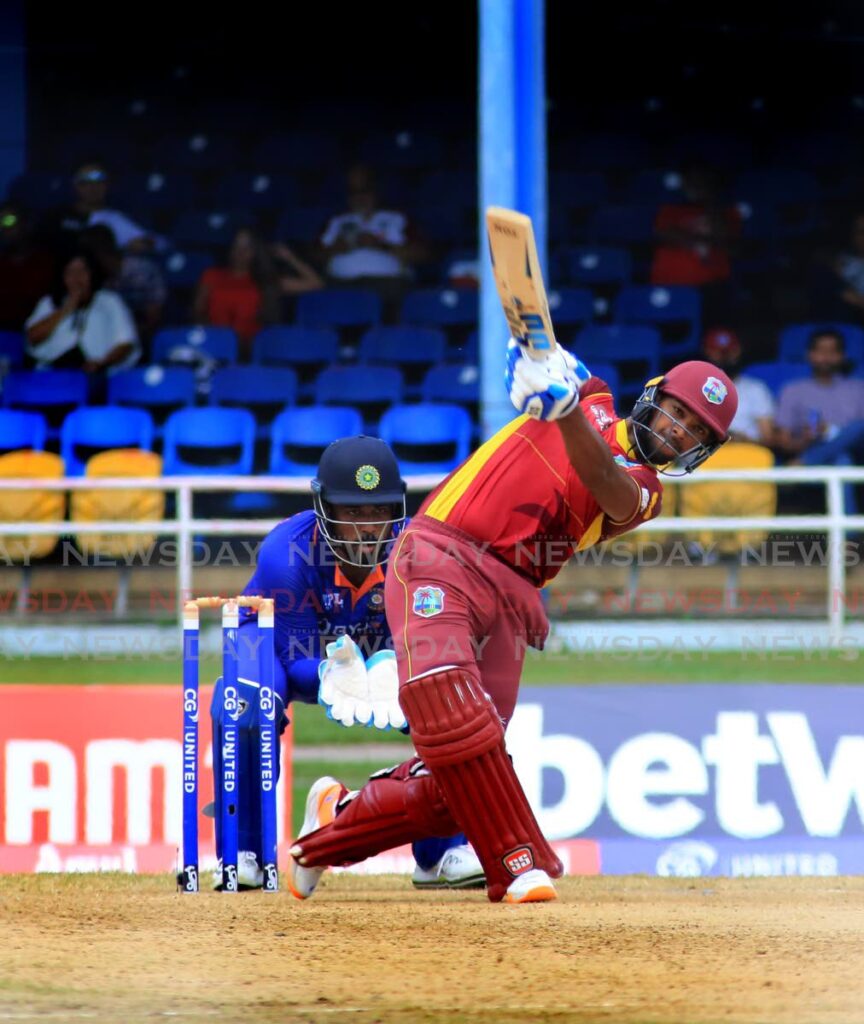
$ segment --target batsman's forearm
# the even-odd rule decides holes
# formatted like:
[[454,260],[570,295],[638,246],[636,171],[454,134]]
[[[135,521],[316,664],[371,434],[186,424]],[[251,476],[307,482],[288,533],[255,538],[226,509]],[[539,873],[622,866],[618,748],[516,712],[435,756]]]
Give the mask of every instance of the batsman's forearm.
[[634,511],[634,501],[638,501],[638,486],[626,472],[614,462],[613,454],[598,431],[591,425],[578,405],[571,414],[556,420],[562,436],[570,463],[584,484],[593,495],[604,512],[617,522],[625,521]]

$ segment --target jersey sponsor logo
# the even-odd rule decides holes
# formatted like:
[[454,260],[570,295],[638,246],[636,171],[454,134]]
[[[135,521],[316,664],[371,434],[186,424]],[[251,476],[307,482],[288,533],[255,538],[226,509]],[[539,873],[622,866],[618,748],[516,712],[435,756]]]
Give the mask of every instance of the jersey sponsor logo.
[[639,468],[641,464],[627,459],[625,455],[621,454],[613,455],[613,460],[616,464],[626,468]]
[[533,855],[529,847],[520,847],[509,852],[502,858],[504,866],[511,875],[518,876],[530,870],[534,867]]
[[335,592],[324,592],[322,595],[322,601],[325,612],[342,611],[344,603],[343,594]]
[[421,617],[428,618],[438,615],[444,610],[445,593],[440,587],[429,586],[417,588],[414,592],[413,599],[413,612]]
[[702,393],[710,403],[717,405],[722,405],[728,394],[728,390],[724,383],[714,376],[709,376],[706,380],[702,387]]
[[591,405],[589,407],[598,429],[602,431],[608,428],[614,423],[614,419],[602,405]]
[[375,489],[379,485],[381,478],[379,470],[374,466],[366,464],[359,467],[355,474],[355,481],[361,489],[370,491]]

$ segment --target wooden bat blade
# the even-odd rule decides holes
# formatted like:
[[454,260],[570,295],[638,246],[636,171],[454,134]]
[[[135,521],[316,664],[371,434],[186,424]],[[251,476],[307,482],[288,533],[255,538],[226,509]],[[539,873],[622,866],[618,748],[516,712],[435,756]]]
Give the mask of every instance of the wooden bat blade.
[[533,357],[542,358],[555,350],[556,342],[530,217],[515,211],[500,207],[489,207],[486,212],[486,222],[492,267],[498,293],[511,335],[521,341]]

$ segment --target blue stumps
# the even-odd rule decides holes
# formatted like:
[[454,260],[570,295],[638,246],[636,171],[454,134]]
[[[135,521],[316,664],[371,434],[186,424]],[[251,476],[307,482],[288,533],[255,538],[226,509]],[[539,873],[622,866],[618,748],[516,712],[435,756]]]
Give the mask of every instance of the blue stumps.
[[259,604],[258,613],[259,709],[258,721],[259,731],[259,781],[260,785],[263,888],[265,892],[278,892],[278,868],[276,795],[278,760],[274,690],[275,668],[274,625],[274,601],[266,599]]
[[189,893],[199,891],[198,790],[199,669],[199,610],[196,603],[189,602],[184,606],[183,623],[183,709],[182,752],[183,820],[183,853],[182,870],[179,882],[181,891]]
[[221,831],[222,861],[222,892],[238,892],[238,773],[237,769],[239,700],[237,685],[239,651],[238,646],[239,608],[236,601],[228,600],[222,607],[223,698],[222,721]]

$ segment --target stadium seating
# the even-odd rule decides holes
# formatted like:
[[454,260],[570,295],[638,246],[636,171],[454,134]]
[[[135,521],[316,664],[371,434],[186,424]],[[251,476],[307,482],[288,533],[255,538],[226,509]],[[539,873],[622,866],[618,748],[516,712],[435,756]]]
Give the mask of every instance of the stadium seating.
[[787,363],[776,361],[752,363],[741,374],[762,380],[776,398],[777,398],[785,385],[794,381],[809,378],[812,372],[808,364],[804,363]]
[[439,329],[407,326],[384,326],[370,329],[361,336],[359,348],[359,360],[364,363],[396,366],[402,371],[406,386],[406,395],[410,396],[418,392],[423,373],[431,366],[442,362],[447,348],[446,334]]
[[592,287],[600,285],[629,283],[632,277],[632,257],[628,249],[602,246],[582,246],[565,250],[563,254],[564,266],[561,271],[567,280],[579,285]]
[[286,409],[275,418],[271,426],[271,441],[269,463],[269,472],[274,475],[299,476],[309,477],[314,476],[322,452],[329,443],[339,438],[360,434],[363,430],[363,418],[359,411],[353,408],[334,406],[308,406],[299,408]]
[[478,319],[478,292],[473,289],[419,289],[408,293],[402,302],[401,319],[404,324],[432,327],[475,326]]
[[249,166],[258,173],[276,173],[287,168],[294,170],[315,170],[341,165],[342,159],[339,138],[335,134],[327,132],[268,132],[259,144],[252,149],[247,158]]
[[231,328],[197,325],[190,327],[167,327],[158,331],[153,340],[152,355],[153,362],[164,362],[183,357],[185,350],[201,351],[216,360],[228,363],[236,363],[238,352],[238,342],[236,334]]
[[613,324],[609,325],[590,325],[582,329],[577,335],[571,346],[572,351],[593,371],[595,364],[613,363],[619,374],[618,388],[612,392],[617,398],[627,400],[638,395],[646,381],[661,372],[661,341],[659,333],[655,328],[646,326]]
[[575,326],[582,326],[593,321],[595,314],[593,293],[586,288],[561,288],[550,290],[547,295],[551,317],[555,327],[571,328]]
[[319,291],[304,293],[298,296],[295,313],[296,321],[299,325],[307,327],[368,327],[376,325],[380,322],[382,313],[380,297],[369,290],[328,288]]
[[314,398],[317,403],[325,405],[343,405],[349,402],[361,411],[367,430],[372,431],[384,410],[391,405],[401,402],[404,396],[404,383],[402,374],[397,368],[359,365],[348,367],[335,367],[323,370],[317,377],[314,387]]
[[44,416],[37,412],[31,412],[8,409],[0,409],[0,451],[12,451],[25,449],[40,450],[44,449],[47,435],[47,427]]
[[172,226],[170,231],[173,241],[180,246],[199,247],[207,247],[215,251],[227,248],[237,230],[244,222],[245,218],[226,208],[202,211],[188,210],[180,214]]
[[453,403],[475,409],[480,397],[480,374],[477,366],[469,364],[465,365],[447,364],[430,368],[423,380],[420,394],[424,402],[438,402]]
[[53,440],[59,437],[60,424],[67,413],[87,401],[89,386],[88,375],[79,370],[39,370],[35,371],[13,371],[4,378],[2,395],[5,408],[40,411],[45,415],[49,428],[48,437]]
[[152,168],[158,169],[163,168],[193,172],[217,172],[234,165],[236,161],[236,142],[228,137],[207,132],[191,131],[179,131],[164,136],[149,147],[147,155]]
[[613,245],[652,242],[654,235],[654,225],[657,209],[655,205],[640,205],[607,205],[596,210],[585,225],[584,233],[586,238],[597,243],[608,243]]
[[138,211],[155,212],[171,211],[178,213],[184,209],[194,206],[196,198],[196,185],[192,176],[188,174],[151,171],[146,173],[137,172],[124,175],[112,183],[112,202],[116,202],[119,208]]
[[60,447],[67,474],[71,476],[84,475],[85,465],[94,454],[108,449],[131,448],[150,450],[153,445],[154,428],[152,419],[146,410],[117,406],[78,407],[67,415],[62,425],[60,439]]
[[[194,405],[196,396],[196,382],[194,370],[187,367],[166,367],[156,365],[125,370],[108,378],[108,402],[117,405],[136,406],[148,409],[157,425],[161,425],[170,413],[188,405]],[[157,433],[161,433],[161,426],[157,426]]]
[[284,208],[296,205],[299,201],[299,192],[295,177],[286,173],[236,172],[219,179],[213,198],[217,207],[225,209],[254,210]]
[[684,286],[668,286],[630,285],[622,288],[614,301],[614,315],[617,322],[624,324],[655,325],[661,332],[662,356],[668,361],[696,353],[699,347],[701,324],[701,296],[698,289]]
[[[0,523],[61,521],[65,518],[66,496],[64,491],[38,490],[38,479],[58,479],[64,477],[64,465],[61,457],[53,453],[41,451],[15,451],[0,455],[0,478],[28,478],[34,481],[33,486],[23,490],[0,491]],[[31,559],[45,557],[53,551],[59,540],[59,535],[12,535],[0,537],[0,561],[29,564]]]
[[211,381],[209,400],[212,405],[248,409],[255,415],[258,425],[257,435],[260,439],[268,436],[267,425],[281,409],[296,402],[298,391],[298,378],[294,370],[288,367],[268,367],[251,365],[225,367],[215,373]]
[[[611,363],[596,362],[592,360],[588,366],[590,373],[606,382],[617,406],[617,400],[622,396],[622,391],[620,375],[618,369]],[[619,413],[624,411],[619,409]]]
[[161,260],[161,268],[166,285],[170,289],[191,289],[197,284],[203,272],[215,264],[214,254],[208,249],[181,249],[173,250]]
[[379,436],[391,446],[398,459],[402,474],[447,473],[468,457],[473,429],[471,418],[461,406],[449,404],[422,403],[417,405],[397,405],[388,410],[381,418],[378,430]]
[[256,425],[254,416],[246,410],[210,407],[178,410],[166,420],[164,432],[163,467],[165,475],[207,475],[252,474]]
[[10,370],[19,368],[23,363],[25,344],[24,335],[20,332],[14,331],[0,330],[0,380],[4,374]]

